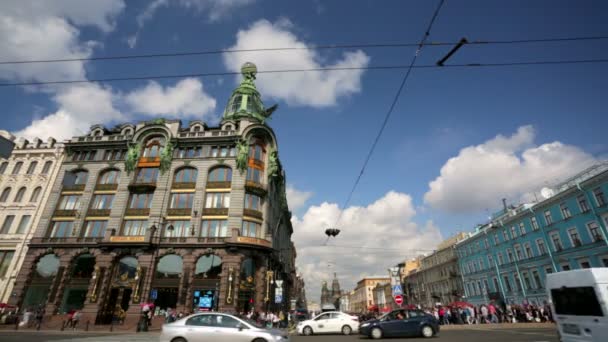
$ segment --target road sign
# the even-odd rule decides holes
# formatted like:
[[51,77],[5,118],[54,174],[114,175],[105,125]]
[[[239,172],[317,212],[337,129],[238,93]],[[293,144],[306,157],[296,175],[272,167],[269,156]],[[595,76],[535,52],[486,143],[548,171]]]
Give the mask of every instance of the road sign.
[[395,295],[394,298],[395,303],[398,305],[402,305],[403,303],[403,296],[401,295]]
[[152,289],[151,293],[150,298],[153,300],[157,299],[158,295],[158,293],[157,289]]
[[398,295],[402,295],[403,293],[401,285],[398,284],[393,286],[392,291],[393,296]]
[[282,294],[275,294],[275,303],[282,303],[283,299],[283,298]]

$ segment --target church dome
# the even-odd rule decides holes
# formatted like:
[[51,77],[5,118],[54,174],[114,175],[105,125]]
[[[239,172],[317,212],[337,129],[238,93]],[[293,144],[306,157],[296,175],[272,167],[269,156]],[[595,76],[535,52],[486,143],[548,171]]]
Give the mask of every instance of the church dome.
[[229,100],[223,115],[224,120],[237,120],[243,118],[254,119],[263,123],[272,113],[276,107],[265,109],[262,103],[260,94],[257,89],[254,82],[256,78],[257,68],[255,64],[247,61],[241,68],[241,73],[243,77],[243,81],[233,92]]

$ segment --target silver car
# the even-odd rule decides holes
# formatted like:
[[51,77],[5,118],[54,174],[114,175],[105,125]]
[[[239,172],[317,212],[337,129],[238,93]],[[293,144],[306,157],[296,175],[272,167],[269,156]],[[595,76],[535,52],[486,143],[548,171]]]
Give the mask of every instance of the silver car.
[[287,342],[289,339],[287,332],[275,329],[268,329],[252,321],[246,319],[242,319],[228,314],[213,312],[190,315],[175,322],[162,325],[162,332],[160,336],[160,342],[192,342],[201,341],[268,342],[278,341]]

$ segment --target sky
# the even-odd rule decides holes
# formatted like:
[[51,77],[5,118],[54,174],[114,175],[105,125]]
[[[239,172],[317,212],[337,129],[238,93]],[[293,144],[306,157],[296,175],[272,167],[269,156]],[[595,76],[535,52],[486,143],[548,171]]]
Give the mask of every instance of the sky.
[[[358,279],[366,275],[387,274],[387,268],[407,258],[432,251],[440,240],[461,231],[471,231],[501,207],[502,197],[514,204],[531,198],[531,194],[608,157],[608,145],[605,140],[608,63],[587,63],[498,67],[413,69],[353,197],[344,209],[344,204],[404,75],[405,69],[326,71],[270,74],[259,74],[256,83],[266,105],[279,104],[269,124],[277,134],[280,158],[287,174],[289,207],[292,211],[298,270],[305,278],[309,300],[318,300],[321,282],[337,274],[344,289],[352,289]],[[94,1],[66,0],[33,1],[7,0],[0,2],[0,62],[233,49],[247,49],[342,44],[416,43],[420,40],[438,1],[424,0],[283,1],[265,0],[98,0]],[[92,124],[112,125],[161,117],[217,123],[239,76],[224,76],[50,85],[0,87],[0,128],[19,136],[63,139],[86,132]],[[15,83],[238,71],[243,63],[250,60],[261,70],[271,70],[408,65],[416,52],[416,47],[383,47],[225,53],[182,57],[25,64],[0,64],[0,83]],[[485,41],[595,36],[608,36],[607,1],[518,1],[446,0],[429,35],[430,42]],[[446,64],[608,59],[608,40],[514,44],[465,45]],[[420,51],[416,65],[432,65],[449,51],[450,46],[426,46]],[[337,225],[342,233],[326,242],[325,229]]]

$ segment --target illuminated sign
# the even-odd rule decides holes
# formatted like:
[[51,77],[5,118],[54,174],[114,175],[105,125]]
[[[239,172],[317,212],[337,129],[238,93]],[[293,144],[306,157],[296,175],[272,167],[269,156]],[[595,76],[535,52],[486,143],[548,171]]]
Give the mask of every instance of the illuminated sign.
[[237,236],[237,243],[250,244],[262,246],[270,248],[271,247],[271,242],[263,239],[248,237],[239,236],[238,238]]
[[111,236],[110,238],[110,242],[117,242],[121,243],[132,242],[145,242],[145,236]]

